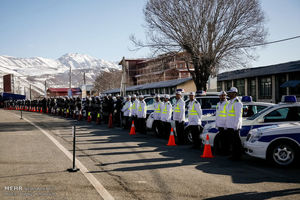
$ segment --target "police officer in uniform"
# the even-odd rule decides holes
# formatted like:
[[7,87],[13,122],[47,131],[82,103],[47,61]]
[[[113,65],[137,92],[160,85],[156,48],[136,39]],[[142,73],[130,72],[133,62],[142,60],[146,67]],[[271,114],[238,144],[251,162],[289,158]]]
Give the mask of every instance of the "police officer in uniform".
[[104,122],[105,123],[107,124],[108,123],[109,109],[109,105],[108,98],[105,94],[104,99],[102,105],[103,116]]
[[122,110],[124,118],[123,122],[124,121],[123,125],[124,129],[126,129],[130,127],[130,125],[129,118],[130,118],[132,113],[131,110],[132,105],[131,100],[131,96],[129,95],[128,94],[125,105],[122,108]]
[[160,100],[160,97],[158,93],[155,97],[154,109],[153,118],[154,119],[153,126],[155,134],[160,137],[163,133],[162,128],[162,124],[160,120],[161,120],[161,114],[163,106],[163,104]]
[[161,113],[161,117],[163,133],[163,137],[167,137],[166,138],[170,135],[171,127],[171,123],[172,110],[172,106],[170,102],[169,101],[170,96],[169,95],[165,95],[165,97],[163,107]]
[[200,103],[195,99],[195,92],[191,92],[189,95],[190,103],[189,101],[188,108],[188,114],[189,128],[190,128],[193,140],[193,148],[200,148],[201,146],[200,140],[199,136],[202,131],[201,121],[202,115],[202,111]]
[[243,105],[239,99],[237,97],[238,91],[236,87],[232,87],[229,91],[227,91],[228,96],[230,99],[226,107],[226,112],[227,116],[226,119],[226,123],[227,133],[231,142],[232,150],[232,155],[231,159],[234,160],[239,160],[242,155],[243,151],[243,150],[240,138],[240,130],[242,126],[242,119]]
[[122,124],[121,121],[122,123],[121,111],[122,107],[122,103],[121,96],[118,94],[116,97],[116,101],[114,107],[115,111],[114,114],[115,124],[119,126],[120,128]]
[[139,102],[137,111],[138,125],[138,131],[143,134],[146,134],[146,120],[147,106],[145,100],[144,102],[144,97],[145,96],[141,95],[139,97]]
[[173,119],[175,120],[176,131],[178,139],[178,142],[177,142],[180,146],[180,144],[184,144],[184,131],[185,113],[185,102],[183,101],[181,91],[177,91],[176,94],[176,102],[173,115]]
[[136,129],[138,129],[137,116],[137,107],[139,102],[136,98],[136,97],[135,93],[132,97],[132,120],[133,120],[136,127]]
[[220,101],[217,103],[216,110],[216,117],[215,124],[216,122],[216,127],[219,131],[219,138],[220,139],[216,140],[216,146],[214,146],[214,149],[216,153],[221,154],[227,154],[229,151],[229,146],[230,140],[229,142],[228,137],[226,134],[226,120],[227,116],[226,111],[226,107],[228,103],[227,99],[226,98],[227,93],[225,91],[221,91],[219,94]]

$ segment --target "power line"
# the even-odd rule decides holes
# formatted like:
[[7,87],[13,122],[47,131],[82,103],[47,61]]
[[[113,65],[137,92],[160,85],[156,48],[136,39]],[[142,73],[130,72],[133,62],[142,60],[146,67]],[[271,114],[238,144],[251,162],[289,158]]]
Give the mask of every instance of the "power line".
[[247,46],[243,46],[242,48],[247,47],[252,47],[266,45],[270,44],[277,43],[281,42],[295,39],[300,38],[300,34],[299,36],[296,36],[292,37],[279,40],[277,40],[269,42],[261,43]]

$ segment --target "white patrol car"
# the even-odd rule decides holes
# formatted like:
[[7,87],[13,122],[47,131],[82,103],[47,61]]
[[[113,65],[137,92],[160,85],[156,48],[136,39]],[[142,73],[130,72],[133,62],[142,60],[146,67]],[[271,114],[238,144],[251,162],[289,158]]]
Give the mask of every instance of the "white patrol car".
[[[250,117],[243,119],[243,125],[240,132],[240,137],[243,144],[246,139],[246,137],[250,130],[257,128],[285,123],[300,121],[300,104],[296,102],[296,96],[283,96],[281,103],[270,106],[264,109]],[[207,124],[204,128],[203,132],[200,136],[202,140],[203,144],[205,144],[207,133],[209,136],[209,142],[212,147],[214,147],[214,144],[218,144],[219,137],[218,136],[218,130],[215,126],[215,122]]]
[[270,126],[254,129],[250,131],[245,142],[244,141],[244,146],[248,155],[259,158],[266,159],[280,166],[288,166],[292,164],[299,159],[300,147],[300,122],[295,122],[293,123],[283,124]]

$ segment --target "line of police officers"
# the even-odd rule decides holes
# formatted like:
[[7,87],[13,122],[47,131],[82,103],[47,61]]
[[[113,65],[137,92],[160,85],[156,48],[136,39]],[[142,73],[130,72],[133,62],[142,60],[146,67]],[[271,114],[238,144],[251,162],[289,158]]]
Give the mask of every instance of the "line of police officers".
[[[170,135],[171,127],[171,118],[173,112],[173,120],[175,121],[176,131],[178,138],[177,144],[185,144],[184,126],[185,118],[185,103],[182,97],[182,93],[178,90],[176,93],[176,102],[174,106],[174,112],[173,107],[169,100],[170,96],[165,94],[163,103],[160,99],[160,95],[156,95],[155,98],[153,118],[154,120],[153,124],[154,130],[157,135],[161,137],[167,137]],[[146,120],[147,106],[142,95],[140,96],[138,101],[135,95],[131,96],[133,97],[127,96],[126,102],[121,111],[124,113],[126,127],[129,127],[131,118],[135,123],[137,130],[138,131],[145,134],[146,132]],[[201,124],[202,112],[200,103],[195,99],[195,93],[191,92],[189,95],[190,101],[188,107],[188,116],[189,128],[192,134],[194,144],[194,148],[200,148],[201,142],[199,136],[202,130]]]
[[[112,115],[114,124],[126,128],[130,128],[131,121],[134,121],[137,131],[146,135],[146,130],[147,106],[144,100],[144,95],[139,95],[138,100],[136,95],[126,97],[124,104],[119,94],[114,100],[111,94],[102,98],[98,97],[87,98],[84,102],[79,97],[75,98],[52,98],[39,100],[34,100],[12,101],[6,102],[6,107],[12,106],[14,107],[18,106],[22,107],[42,109],[42,112],[47,113],[80,119],[82,115],[86,118],[89,116],[96,121],[96,119],[108,123],[110,114]],[[218,152],[224,154],[228,154],[231,149],[232,155],[232,159],[239,159],[242,153],[242,148],[239,133],[242,126],[242,115],[243,105],[237,97],[238,92],[237,88],[233,87],[228,92],[229,102],[226,98],[227,93],[223,91],[219,93],[220,101],[217,105],[216,110],[216,125],[220,134],[219,147]],[[182,92],[176,91],[176,102],[173,108],[169,100],[169,95],[164,95],[164,101],[162,102],[159,95],[155,96],[153,119],[154,119],[153,125],[155,133],[159,136],[167,138],[170,134],[171,128],[171,118],[173,112],[173,119],[175,122],[177,137],[177,144],[185,144],[185,133],[184,129],[185,117],[185,103],[182,97]],[[191,132],[193,141],[193,148],[200,148],[201,143],[199,136],[203,129],[201,125],[202,111],[200,103],[196,100],[194,92],[189,93],[188,115],[189,131]]]
[[[241,156],[243,151],[239,135],[242,124],[242,119],[243,105],[237,96],[238,92],[237,88],[233,87],[228,92],[221,91],[219,95],[220,101],[216,107],[216,127],[218,128],[220,135],[219,144],[216,146],[219,146],[218,153],[226,155],[230,152],[232,153],[231,159],[238,160]],[[182,97],[182,93],[178,90],[176,93],[176,102],[174,106],[174,110],[169,100],[170,96],[165,94],[164,98],[164,102],[160,101],[160,96],[156,94],[155,98],[153,118],[154,120],[153,125],[155,133],[159,136],[168,137],[171,130],[171,123],[172,111],[173,113],[173,119],[175,122],[177,137],[177,142],[179,145],[185,143],[185,133],[184,129],[185,117],[185,103]],[[135,95],[131,98],[129,95],[125,104],[121,110],[126,118],[126,127],[129,127],[129,121],[131,116],[136,123],[138,132],[146,133],[146,126],[145,122],[146,118],[146,111],[147,107],[142,96],[139,97],[140,101],[137,100]],[[188,116],[189,129],[192,135],[193,143],[193,148],[200,148],[201,144],[199,136],[203,129],[201,125],[202,111],[200,103],[196,100],[194,92],[189,93]],[[227,101],[227,92],[228,94],[229,100]]]

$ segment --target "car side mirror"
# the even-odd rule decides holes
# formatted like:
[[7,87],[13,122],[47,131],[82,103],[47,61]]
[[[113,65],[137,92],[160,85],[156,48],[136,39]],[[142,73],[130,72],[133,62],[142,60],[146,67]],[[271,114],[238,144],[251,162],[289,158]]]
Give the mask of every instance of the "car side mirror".
[[258,123],[264,123],[264,119],[263,118],[259,118],[261,119],[258,119]]

